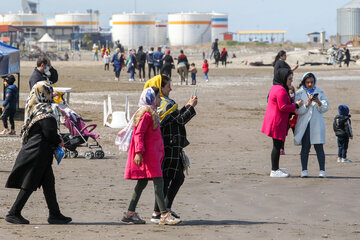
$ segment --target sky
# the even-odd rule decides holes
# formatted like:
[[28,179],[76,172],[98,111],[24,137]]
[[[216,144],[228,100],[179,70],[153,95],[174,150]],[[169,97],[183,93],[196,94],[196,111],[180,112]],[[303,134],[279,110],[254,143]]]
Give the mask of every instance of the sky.
[[[213,12],[227,13],[229,16],[229,31],[234,32],[238,30],[286,30],[285,39],[295,42],[306,42],[307,38],[306,34],[310,32],[319,31],[326,31],[326,39],[331,35],[335,35],[337,31],[337,10],[351,0],[180,0],[87,0],[32,0],[30,1],[40,2],[39,11],[44,14],[45,18],[53,18],[56,13],[79,12],[86,12],[87,9],[100,10],[100,25],[108,28],[110,16],[115,13],[130,12],[134,11],[138,12],[157,13],[161,19],[164,19],[168,13],[187,12]],[[15,12],[21,11],[21,0],[0,0],[2,4],[0,12],[5,13],[10,11]]]

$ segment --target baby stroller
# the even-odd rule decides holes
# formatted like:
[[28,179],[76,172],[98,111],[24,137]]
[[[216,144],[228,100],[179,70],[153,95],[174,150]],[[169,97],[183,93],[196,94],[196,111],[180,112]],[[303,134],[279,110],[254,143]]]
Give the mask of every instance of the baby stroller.
[[[87,159],[97,158],[100,159],[104,158],[105,154],[97,140],[100,136],[99,134],[91,132],[98,126],[95,124],[85,125],[80,115],[78,114],[66,105],[62,104],[52,104],[57,106],[57,108],[60,113],[57,114],[60,121],[60,116],[62,116],[64,125],[69,131],[69,133],[60,133],[64,141],[65,154],[64,157],[66,158],[68,157],[75,158],[78,156],[78,152],[76,149],[79,147],[87,147],[89,150],[85,152],[84,156]],[[89,138],[93,139],[95,143],[89,143]]]

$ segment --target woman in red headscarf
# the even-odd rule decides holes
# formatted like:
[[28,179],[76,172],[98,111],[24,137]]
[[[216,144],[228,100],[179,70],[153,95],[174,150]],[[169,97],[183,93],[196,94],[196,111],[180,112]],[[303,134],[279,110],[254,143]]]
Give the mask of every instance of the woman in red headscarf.
[[227,61],[228,53],[225,48],[226,47],[224,47],[221,53],[220,59],[222,63],[223,66],[225,63],[225,68],[226,66]]

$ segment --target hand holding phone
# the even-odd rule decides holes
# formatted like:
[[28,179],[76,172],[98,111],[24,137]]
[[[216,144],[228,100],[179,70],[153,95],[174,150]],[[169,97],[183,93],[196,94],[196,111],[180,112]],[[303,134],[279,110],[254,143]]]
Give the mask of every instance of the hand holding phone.
[[317,99],[319,94],[317,93],[316,93],[312,96],[312,100]]
[[197,97],[197,94],[198,88],[195,88],[193,95],[193,96]]

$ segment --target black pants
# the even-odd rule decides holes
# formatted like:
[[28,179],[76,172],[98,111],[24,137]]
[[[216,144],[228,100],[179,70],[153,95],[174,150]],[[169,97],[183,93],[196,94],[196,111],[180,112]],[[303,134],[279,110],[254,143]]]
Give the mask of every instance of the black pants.
[[[53,172],[51,166],[48,171],[45,174],[43,178],[42,189],[43,187],[43,192],[49,211],[49,215],[55,216],[61,213],[60,212],[60,211],[56,196],[55,187],[55,180]],[[33,191],[34,190],[31,190],[21,189],[12,207],[8,213],[16,215],[20,214],[23,208]]]
[[338,148],[338,157],[342,158],[346,158],[347,156],[347,152],[349,140],[349,137],[339,137],[337,138]]
[[[138,65],[139,73],[139,78],[141,79],[145,79],[145,64],[140,64]],[[143,73],[143,78],[141,75],[142,71]]]
[[282,140],[274,139],[273,137],[273,148],[271,154],[271,156],[272,170],[275,171],[279,169],[279,165],[280,151],[281,148],[284,143]]
[[[309,123],[305,132],[302,139],[302,146],[300,154],[302,167],[302,170],[307,170],[308,161],[309,155],[309,151],[311,147],[310,134],[310,123]],[[316,152],[320,170],[326,171],[325,170],[325,154],[323,148],[323,144],[313,144]]]
[[[171,209],[173,202],[180,188],[184,182],[185,178],[184,174],[182,170],[180,170],[180,171],[176,176],[174,179],[163,177],[164,179],[164,193],[165,203],[166,209]],[[154,211],[156,212],[160,212],[160,210],[157,204],[157,201],[155,201]]]
[[109,63],[107,63],[104,65],[104,69],[105,71],[108,70],[109,72]]
[[116,72],[115,70],[115,77],[118,78],[120,77],[120,71]]
[[148,64],[148,76],[150,80],[151,76],[151,72],[153,69],[154,77],[156,74],[155,68],[154,64]]
[[161,72],[161,70],[162,66],[157,66],[155,67],[156,69],[156,75],[160,74]]
[[8,118],[11,126],[11,130],[14,130],[15,129],[14,116],[16,112],[16,109],[6,109],[4,113],[2,115],[3,124],[5,129],[8,129],[8,122],[7,124]]

